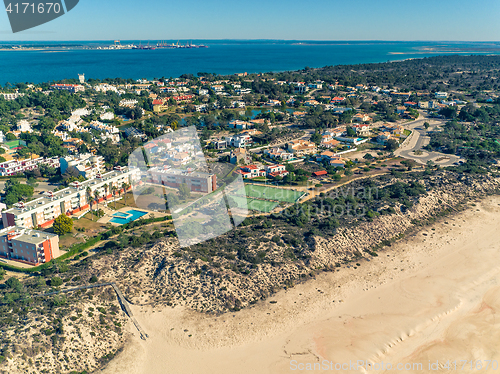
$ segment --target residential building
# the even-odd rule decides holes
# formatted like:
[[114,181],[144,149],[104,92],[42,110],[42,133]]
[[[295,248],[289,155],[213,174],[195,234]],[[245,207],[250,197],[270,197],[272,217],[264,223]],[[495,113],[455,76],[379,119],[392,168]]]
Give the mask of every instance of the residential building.
[[79,173],[81,175],[87,179],[92,179],[104,171],[104,158],[101,156],[96,156],[89,153],[72,156],[60,157],[60,164],[61,174],[64,174],[68,168],[72,167],[76,169]]
[[267,105],[272,106],[279,106],[281,105],[281,101],[279,100],[270,99],[267,103]]
[[436,99],[447,99],[449,95],[447,92],[437,92],[434,94]]
[[12,160],[0,163],[0,176],[10,176],[22,173],[29,170],[33,170],[39,167],[39,165],[44,164],[52,167],[59,168],[59,157],[49,158],[38,157],[34,159]]
[[280,159],[284,161],[285,161],[289,160],[293,158],[293,154],[284,150],[285,149],[277,148],[270,148],[272,149],[268,149],[264,150],[264,154],[268,156],[269,158],[274,159]]
[[390,132],[383,132],[378,135],[377,140],[378,143],[384,144],[389,140],[393,137],[392,136]]
[[404,106],[414,108],[418,106],[418,103],[410,101],[406,101],[408,102],[404,102]]
[[153,111],[157,113],[161,112],[168,109],[168,106],[163,99],[154,99],[152,103],[153,107]]
[[214,149],[225,149],[227,146],[227,141],[225,140],[216,139],[211,141],[211,147]]
[[273,165],[269,165],[265,166],[266,175],[269,177],[275,177],[279,176],[283,177],[289,174],[286,170],[286,169],[285,165],[277,164]]
[[133,108],[138,104],[138,100],[134,99],[124,99],[119,102],[119,106],[127,107],[129,108]]
[[366,114],[360,113],[358,113],[354,115],[352,119],[355,122],[366,122],[371,121],[371,117]]
[[20,120],[17,124],[17,130],[21,132],[21,133],[26,132],[31,133],[32,131],[31,124],[26,120]]
[[236,171],[236,173],[241,174],[244,179],[251,179],[257,177],[265,176],[266,175],[266,171],[261,169],[255,165],[249,165],[241,167],[240,168],[240,169]]
[[358,136],[369,136],[370,134],[370,126],[366,124],[358,124],[353,126],[352,126]]
[[100,119],[103,120],[114,120],[115,116],[113,112],[105,112],[100,115]]
[[321,84],[324,82],[319,81],[317,82],[315,82],[308,84],[308,88],[313,89],[322,89],[323,85]]
[[212,85],[211,87],[217,94],[217,92],[221,92],[224,91],[224,85]]
[[59,243],[59,239],[58,235],[41,231],[25,229],[21,227],[11,226],[0,230],[0,257],[33,265],[37,265],[48,262],[60,256]]
[[1,93],[3,96],[5,100],[10,101],[17,99],[19,97],[24,96],[24,93],[20,93],[17,92],[13,93]]
[[308,87],[302,84],[298,85],[297,84],[294,88],[294,93],[299,94],[306,94],[309,89]]
[[248,122],[239,120],[233,120],[228,123],[229,128],[240,129],[246,129],[252,127],[252,124]]
[[333,113],[337,114],[341,114],[347,111],[353,110],[352,108],[344,107],[334,107],[330,109]]
[[325,160],[329,160],[328,161],[332,158],[336,156],[336,155],[334,152],[330,151],[324,151],[315,157],[317,162],[321,162]]
[[124,134],[126,138],[132,137],[133,138],[137,138],[143,140],[147,139],[147,136],[141,131],[134,127],[129,127],[124,130]]
[[333,104],[337,104],[341,103],[346,100],[345,99],[344,97],[336,97],[332,98],[330,102]]
[[240,135],[228,136],[230,137],[225,137],[226,140],[228,145],[233,147],[242,148],[249,146],[252,142],[252,140],[251,136],[243,134],[238,134]]
[[252,158],[249,152],[244,148],[237,148],[239,149],[233,150],[230,154],[230,163],[235,165],[240,164],[249,164],[252,160]]
[[340,167],[344,168],[347,160],[337,155],[329,159],[329,165],[335,167]]
[[320,147],[331,149],[335,148],[340,145],[340,142],[338,140],[331,138],[322,139],[322,140],[320,144]]
[[301,139],[297,139],[299,140],[293,140],[289,143],[287,144],[287,148],[289,152],[293,153],[294,156],[303,156],[316,153],[317,152],[316,145],[316,144],[307,140]]
[[216,174],[203,173],[189,170],[183,170],[166,167],[155,167],[147,171],[151,178],[150,182],[159,184],[175,188],[177,188],[183,184],[186,184],[192,192],[211,193],[217,189],[216,180]]
[[240,89],[235,89],[235,93],[239,95],[242,95],[249,94],[253,91],[249,88],[238,88]]
[[115,170],[104,174],[99,174],[99,178],[92,179],[82,182],[75,181],[66,188],[55,192],[47,191],[44,196],[25,203],[19,202],[12,208],[2,212],[2,219],[4,227],[17,226],[27,229],[37,227],[45,228],[51,225],[56,217],[61,214],[65,214],[69,216],[89,208],[89,201],[87,195],[87,186],[90,190],[93,202],[96,190],[100,197],[99,202],[112,197],[112,187],[115,186],[119,190],[123,191],[123,183],[130,185],[135,174],[135,170],[130,171],[124,167],[116,167]]
[[320,104],[317,100],[308,100],[304,102],[304,105],[307,106],[316,106]]
[[178,103],[185,102],[191,102],[191,101],[194,97],[194,95],[190,94],[188,95],[173,96],[171,99]]
[[344,137],[338,136],[340,137],[336,137],[336,139],[342,142],[356,145],[364,143],[368,141],[370,139],[352,138],[348,137]]

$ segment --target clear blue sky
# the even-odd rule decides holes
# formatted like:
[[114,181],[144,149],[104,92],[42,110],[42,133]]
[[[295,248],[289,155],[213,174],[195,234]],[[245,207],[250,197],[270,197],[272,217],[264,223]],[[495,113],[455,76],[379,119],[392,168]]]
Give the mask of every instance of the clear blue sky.
[[214,39],[277,39],[300,40],[414,40],[500,41],[500,0],[318,0],[314,1],[280,0],[227,1],[223,0],[80,0],[79,4],[69,13],[44,25],[16,34],[12,34],[5,11],[0,11],[0,40],[6,41],[41,40],[109,40]]

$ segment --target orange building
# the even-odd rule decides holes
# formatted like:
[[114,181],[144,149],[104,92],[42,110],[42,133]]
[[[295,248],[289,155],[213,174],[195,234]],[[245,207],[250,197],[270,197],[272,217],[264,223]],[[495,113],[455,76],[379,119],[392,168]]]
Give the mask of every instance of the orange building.
[[18,261],[32,265],[36,265],[48,262],[53,259],[58,258],[61,254],[59,248],[59,239],[58,235],[36,230],[24,229],[20,227],[12,226],[0,230],[0,256],[10,260]]

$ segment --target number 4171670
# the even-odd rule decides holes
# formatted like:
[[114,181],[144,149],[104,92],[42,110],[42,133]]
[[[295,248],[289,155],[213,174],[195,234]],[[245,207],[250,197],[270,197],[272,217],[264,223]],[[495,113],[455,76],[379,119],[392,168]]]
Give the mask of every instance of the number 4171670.
[[44,13],[55,13],[57,14],[61,12],[61,7],[60,3],[38,3],[37,5],[34,3],[9,3],[6,8],[6,10],[9,14],[13,12],[17,14],[21,13],[23,14],[30,13],[34,14],[35,13],[43,14]]

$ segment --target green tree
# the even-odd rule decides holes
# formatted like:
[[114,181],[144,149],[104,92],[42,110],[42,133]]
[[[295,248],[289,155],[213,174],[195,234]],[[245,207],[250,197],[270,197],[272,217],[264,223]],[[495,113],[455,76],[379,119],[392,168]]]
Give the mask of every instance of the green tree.
[[321,134],[317,131],[311,136],[310,141],[318,145],[321,143],[322,138]]
[[63,283],[62,279],[58,277],[52,277],[50,281],[50,286],[55,287],[61,286]]
[[22,284],[17,278],[13,277],[11,277],[4,283],[8,286],[7,287],[15,291],[16,292],[20,292],[22,289]]
[[389,139],[386,143],[386,150],[387,150],[391,152],[395,150],[399,147],[399,145],[397,141],[393,139]]
[[58,234],[59,235],[63,235],[71,231],[73,227],[73,220],[69,217],[64,214],[60,214],[54,221],[53,227],[54,233]]
[[424,122],[424,124],[423,125],[426,130],[428,129],[430,125],[429,124],[428,122]]
[[356,136],[356,132],[353,127],[349,126],[346,129],[347,136],[350,137],[354,137]]
[[186,183],[182,183],[178,188],[179,194],[181,198],[182,199],[186,200],[187,199],[191,196],[191,191],[187,184]]

